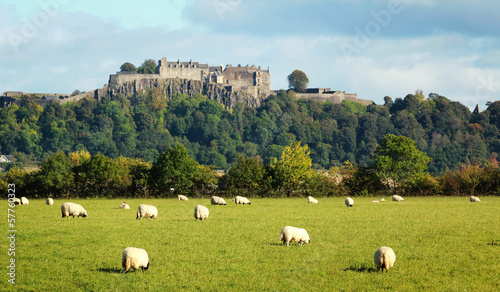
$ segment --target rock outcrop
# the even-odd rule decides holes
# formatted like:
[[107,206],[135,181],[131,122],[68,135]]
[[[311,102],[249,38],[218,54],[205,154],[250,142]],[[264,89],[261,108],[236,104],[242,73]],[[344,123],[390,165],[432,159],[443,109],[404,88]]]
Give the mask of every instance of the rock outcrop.
[[[177,94],[184,94],[188,96],[192,96],[198,93],[207,96],[208,99],[216,101],[222,104],[228,109],[234,107],[239,102],[251,107],[259,107],[264,97],[256,98],[250,94],[243,92],[234,92],[231,87],[225,87],[217,84],[204,82],[195,80],[181,79],[167,79],[157,78],[155,79],[147,78],[116,84],[109,85],[106,94],[111,97],[121,94],[128,98],[138,97],[137,96],[150,90],[157,90],[165,99],[170,99]],[[102,97],[103,91],[99,91],[99,98]]]

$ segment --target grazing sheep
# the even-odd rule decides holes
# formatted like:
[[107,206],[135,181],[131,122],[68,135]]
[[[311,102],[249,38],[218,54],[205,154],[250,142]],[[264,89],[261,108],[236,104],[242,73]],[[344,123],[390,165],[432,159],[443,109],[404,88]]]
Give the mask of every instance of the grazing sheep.
[[385,200],[383,197],[380,201],[384,202]]
[[209,209],[206,207],[202,205],[197,205],[194,210],[194,214],[195,220],[199,220],[203,221],[203,220],[208,218],[209,216]]
[[478,197],[474,196],[470,196],[470,202],[480,202],[480,199]]
[[372,203],[379,203],[379,201],[377,200],[373,200]]
[[318,202],[318,200],[313,198],[314,197],[310,196],[308,198],[308,203],[310,203],[317,204]]
[[300,228],[289,226],[285,226],[282,230],[280,236],[280,241],[281,241],[288,246],[290,242],[297,242],[300,247],[304,241],[307,245],[310,241],[310,239],[308,234],[306,230],[302,228]]
[[122,260],[122,265],[126,273],[131,267],[135,270],[140,268],[144,273],[144,270],[148,270],[150,264],[149,259],[147,252],[143,249],[132,247],[128,247],[123,251]]
[[394,252],[392,248],[385,246],[383,246],[376,251],[374,255],[374,262],[378,269],[382,269],[382,273],[385,268],[387,272],[390,267],[393,267],[396,257]]
[[251,204],[251,202],[245,197],[240,196],[236,196],[233,200],[234,203],[239,204]]
[[120,207],[120,209],[130,209],[130,206],[125,202],[121,202]]
[[351,197],[347,197],[345,200],[345,205],[348,207],[352,207],[354,203],[353,199]]
[[78,216],[86,217],[88,216],[86,210],[79,204],[67,202],[61,205],[62,218],[67,218],[72,215],[74,219],[75,216],[80,217]]
[[186,196],[182,195],[178,195],[178,200],[183,201],[188,201],[189,200]]
[[21,203],[19,204],[24,205],[29,205],[29,200],[25,197],[21,197],[20,201]]
[[53,205],[54,204],[54,200],[51,198],[47,198],[46,200],[46,204],[49,205]]
[[227,205],[224,199],[220,197],[216,196],[212,196],[211,199],[211,204],[214,205]]
[[392,201],[404,201],[403,197],[397,195],[393,195],[392,197]]
[[13,203],[16,205],[20,205],[21,204],[21,200],[19,198],[15,197],[14,196]]
[[157,217],[158,213],[157,207],[150,205],[140,204],[137,211],[137,215],[136,219],[138,219],[142,220],[142,218],[146,218],[151,217],[149,218],[154,219]]

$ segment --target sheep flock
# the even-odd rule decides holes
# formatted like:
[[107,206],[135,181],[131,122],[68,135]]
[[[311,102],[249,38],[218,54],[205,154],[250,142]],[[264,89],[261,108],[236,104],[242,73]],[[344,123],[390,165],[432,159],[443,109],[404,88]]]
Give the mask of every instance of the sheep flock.
[[[122,254],[122,267],[126,273],[131,269],[138,270],[139,268],[143,271],[148,270],[150,264],[148,253],[143,249],[132,247],[126,247]],[[282,228],[279,239],[285,246],[290,246],[290,243],[296,243],[300,247],[304,243],[309,244],[311,240],[306,229],[290,226],[286,226]],[[377,249],[373,257],[376,266],[378,270],[387,271],[394,266],[396,258],[394,250],[386,245]],[[88,213],[82,205],[70,202],[66,202],[61,205],[62,218],[75,217],[87,217]],[[139,204],[137,211],[136,219],[148,218],[155,219],[158,215],[158,210],[154,205]],[[194,209],[194,219],[203,221],[209,218],[209,210],[205,205],[197,204]],[[215,195],[210,198],[211,205],[227,205],[224,198]],[[251,203],[246,197],[236,196],[232,201],[236,204],[250,205]],[[20,199],[14,198],[12,204],[28,205],[29,201],[25,196]],[[355,201],[350,197],[345,197],[344,204],[348,207],[353,207]],[[318,204],[318,200],[310,196],[307,198],[309,204]],[[392,195],[392,201],[400,202],[405,200],[397,195]],[[130,205],[123,201],[118,208],[123,209],[130,209]],[[187,197],[179,194],[177,198],[180,201],[190,201]],[[372,200],[371,203],[385,203],[385,198]],[[46,198],[46,204],[50,206],[54,204],[53,198]],[[479,198],[475,196],[470,196],[470,202],[480,202]]]

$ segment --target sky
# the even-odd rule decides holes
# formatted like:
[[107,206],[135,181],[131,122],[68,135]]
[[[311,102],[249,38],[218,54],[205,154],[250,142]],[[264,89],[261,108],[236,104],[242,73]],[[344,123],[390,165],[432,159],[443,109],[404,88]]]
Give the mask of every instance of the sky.
[[141,1],[115,0],[100,1],[94,0],[0,0],[0,94],[6,91],[20,91],[34,93],[71,93],[75,90],[87,91],[103,87],[124,62],[130,62],[139,67],[145,59],[191,60],[212,65],[255,65],[271,69],[271,89],[288,89],[286,76],[296,69],[304,71],[309,79],[309,87],[323,87],[358,94],[358,98],[373,100],[376,104],[383,104],[385,95],[395,100],[421,89],[425,95],[436,93],[463,104],[473,109],[477,103],[483,110],[487,101],[500,100],[500,0],[386,0],[382,1],[344,0],[160,0]]

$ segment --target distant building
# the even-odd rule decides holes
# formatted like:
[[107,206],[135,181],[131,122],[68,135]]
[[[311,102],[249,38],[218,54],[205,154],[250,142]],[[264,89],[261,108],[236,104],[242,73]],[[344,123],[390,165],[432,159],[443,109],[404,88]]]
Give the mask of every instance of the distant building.
[[244,92],[261,99],[267,98],[271,92],[270,85],[270,75],[269,70],[263,70],[261,67],[249,66],[250,65],[234,67],[230,65],[222,66],[211,66],[190,60],[189,62],[175,61],[168,61],[167,58],[162,58],[158,63],[156,70],[156,74],[130,74],[130,72],[118,72],[110,76],[109,83],[109,87],[113,87],[122,85],[127,82],[133,82],[142,79],[183,79],[199,81],[206,83],[212,83],[219,84],[227,88],[233,92]]
[[370,100],[358,99],[356,93],[345,93],[345,91],[335,91],[328,88],[308,88],[305,93],[296,93],[297,98],[303,98],[317,101],[322,102],[331,101],[334,103],[340,103],[345,100],[348,101],[357,102],[363,104],[367,106],[374,102]]
[[13,162],[14,160],[14,156],[12,155],[0,155],[0,163],[6,163]]

